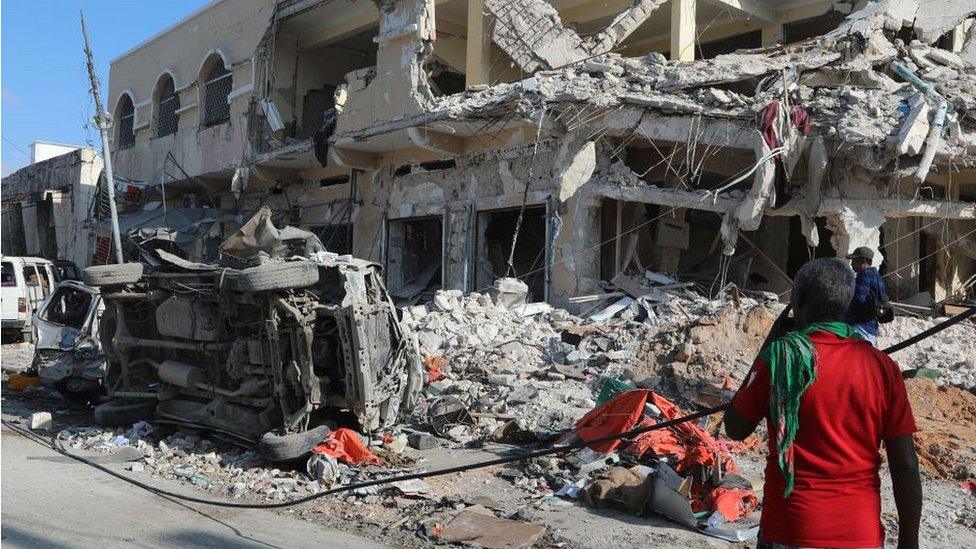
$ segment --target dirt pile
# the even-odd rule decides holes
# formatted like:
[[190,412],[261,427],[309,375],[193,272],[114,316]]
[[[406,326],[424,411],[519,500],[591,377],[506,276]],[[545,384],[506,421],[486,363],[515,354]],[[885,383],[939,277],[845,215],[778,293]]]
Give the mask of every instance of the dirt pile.
[[949,480],[964,481],[976,479],[976,395],[956,387],[938,386],[929,379],[909,379],[906,383],[915,419],[919,430],[915,436],[920,461],[923,466],[939,476]]

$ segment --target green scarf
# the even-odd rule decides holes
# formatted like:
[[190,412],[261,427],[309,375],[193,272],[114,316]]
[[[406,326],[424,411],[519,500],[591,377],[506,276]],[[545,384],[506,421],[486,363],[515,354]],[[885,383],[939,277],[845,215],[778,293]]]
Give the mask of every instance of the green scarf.
[[776,427],[778,463],[786,482],[784,497],[789,497],[794,487],[793,444],[799,427],[798,416],[801,397],[816,379],[816,357],[814,347],[808,336],[813,332],[822,331],[832,333],[842,338],[860,337],[852,326],[843,322],[824,322],[810,324],[801,330],[790,332],[783,336],[774,340],[760,355],[769,364],[770,382],[770,401],[769,408],[770,428]]

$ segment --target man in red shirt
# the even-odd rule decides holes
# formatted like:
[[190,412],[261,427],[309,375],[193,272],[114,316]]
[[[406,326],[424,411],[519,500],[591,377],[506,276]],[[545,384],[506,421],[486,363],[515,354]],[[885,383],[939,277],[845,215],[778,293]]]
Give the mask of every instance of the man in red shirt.
[[900,370],[887,355],[875,349],[842,320],[854,292],[854,273],[839,259],[818,259],[805,264],[795,276],[792,302],[796,324],[800,329],[775,340],[764,349],[725,416],[726,434],[737,441],[748,437],[764,417],[768,420],[769,438],[759,547],[875,548],[884,546],[884,531],[880,521],[880,444],[885,443],[899,518],[898,548],[917,548],[922,494],[912,433],[917,431]]

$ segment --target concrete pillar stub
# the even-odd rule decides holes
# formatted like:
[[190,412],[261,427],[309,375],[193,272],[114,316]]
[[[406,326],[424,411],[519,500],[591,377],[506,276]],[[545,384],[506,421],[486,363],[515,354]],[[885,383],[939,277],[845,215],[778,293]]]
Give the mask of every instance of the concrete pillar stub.
[[843,258],[858,247],[865,246],[871,249],[874,253],[873,266],[880,268],[883,261],[883,256],[880,248],[881,226],[885,220],[885,215],[880,208],[862,206],[856,210],[846,207],[841,208],[838,212],[827,216],[827,225],[833,234],[831,242],[839,258]]
[[672,0],[671,11],[670,56],[672,60],[683,61],[691,61],[695,60],[696,20],[696,0]]

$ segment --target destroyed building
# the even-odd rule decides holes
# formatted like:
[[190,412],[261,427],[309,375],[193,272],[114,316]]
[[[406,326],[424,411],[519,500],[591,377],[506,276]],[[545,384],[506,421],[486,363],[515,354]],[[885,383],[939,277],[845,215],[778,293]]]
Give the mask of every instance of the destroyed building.
[[98,238],[86,224],[96,193],[97,183],[103,168],[102,159],[93,148],[84,147],[64,152],[65,146],[55,145],[54,156],[38,155],[35,143],[32,163],[3,178],[2,219],[2,253],[6,255],[27,255],[71,260],[79,267],[89,266],[92,256],[92,245]]
[[877,250],[893,299],[905,300],[926,291],[936,300],[973,295],[976,267],[976,8],[971,1],[675,0],[286,0],[217,0],[112,61],[108,102],[113,117],[112,154],[117,173],[151,185],[146,197],[189,208],[210,208],[245,219],[261,206],[271,206],[279,221],[315,231],[330,250],[381,262],[392,293],[403,301],[415,301],[434,288],[481,291],[506,274],[524,280],[533,299],[576,310],[569,298],[601,291],[604,282],[634,265],[691,280],[786,294],[795,269],[812,256],[842,256],[860,245]]

